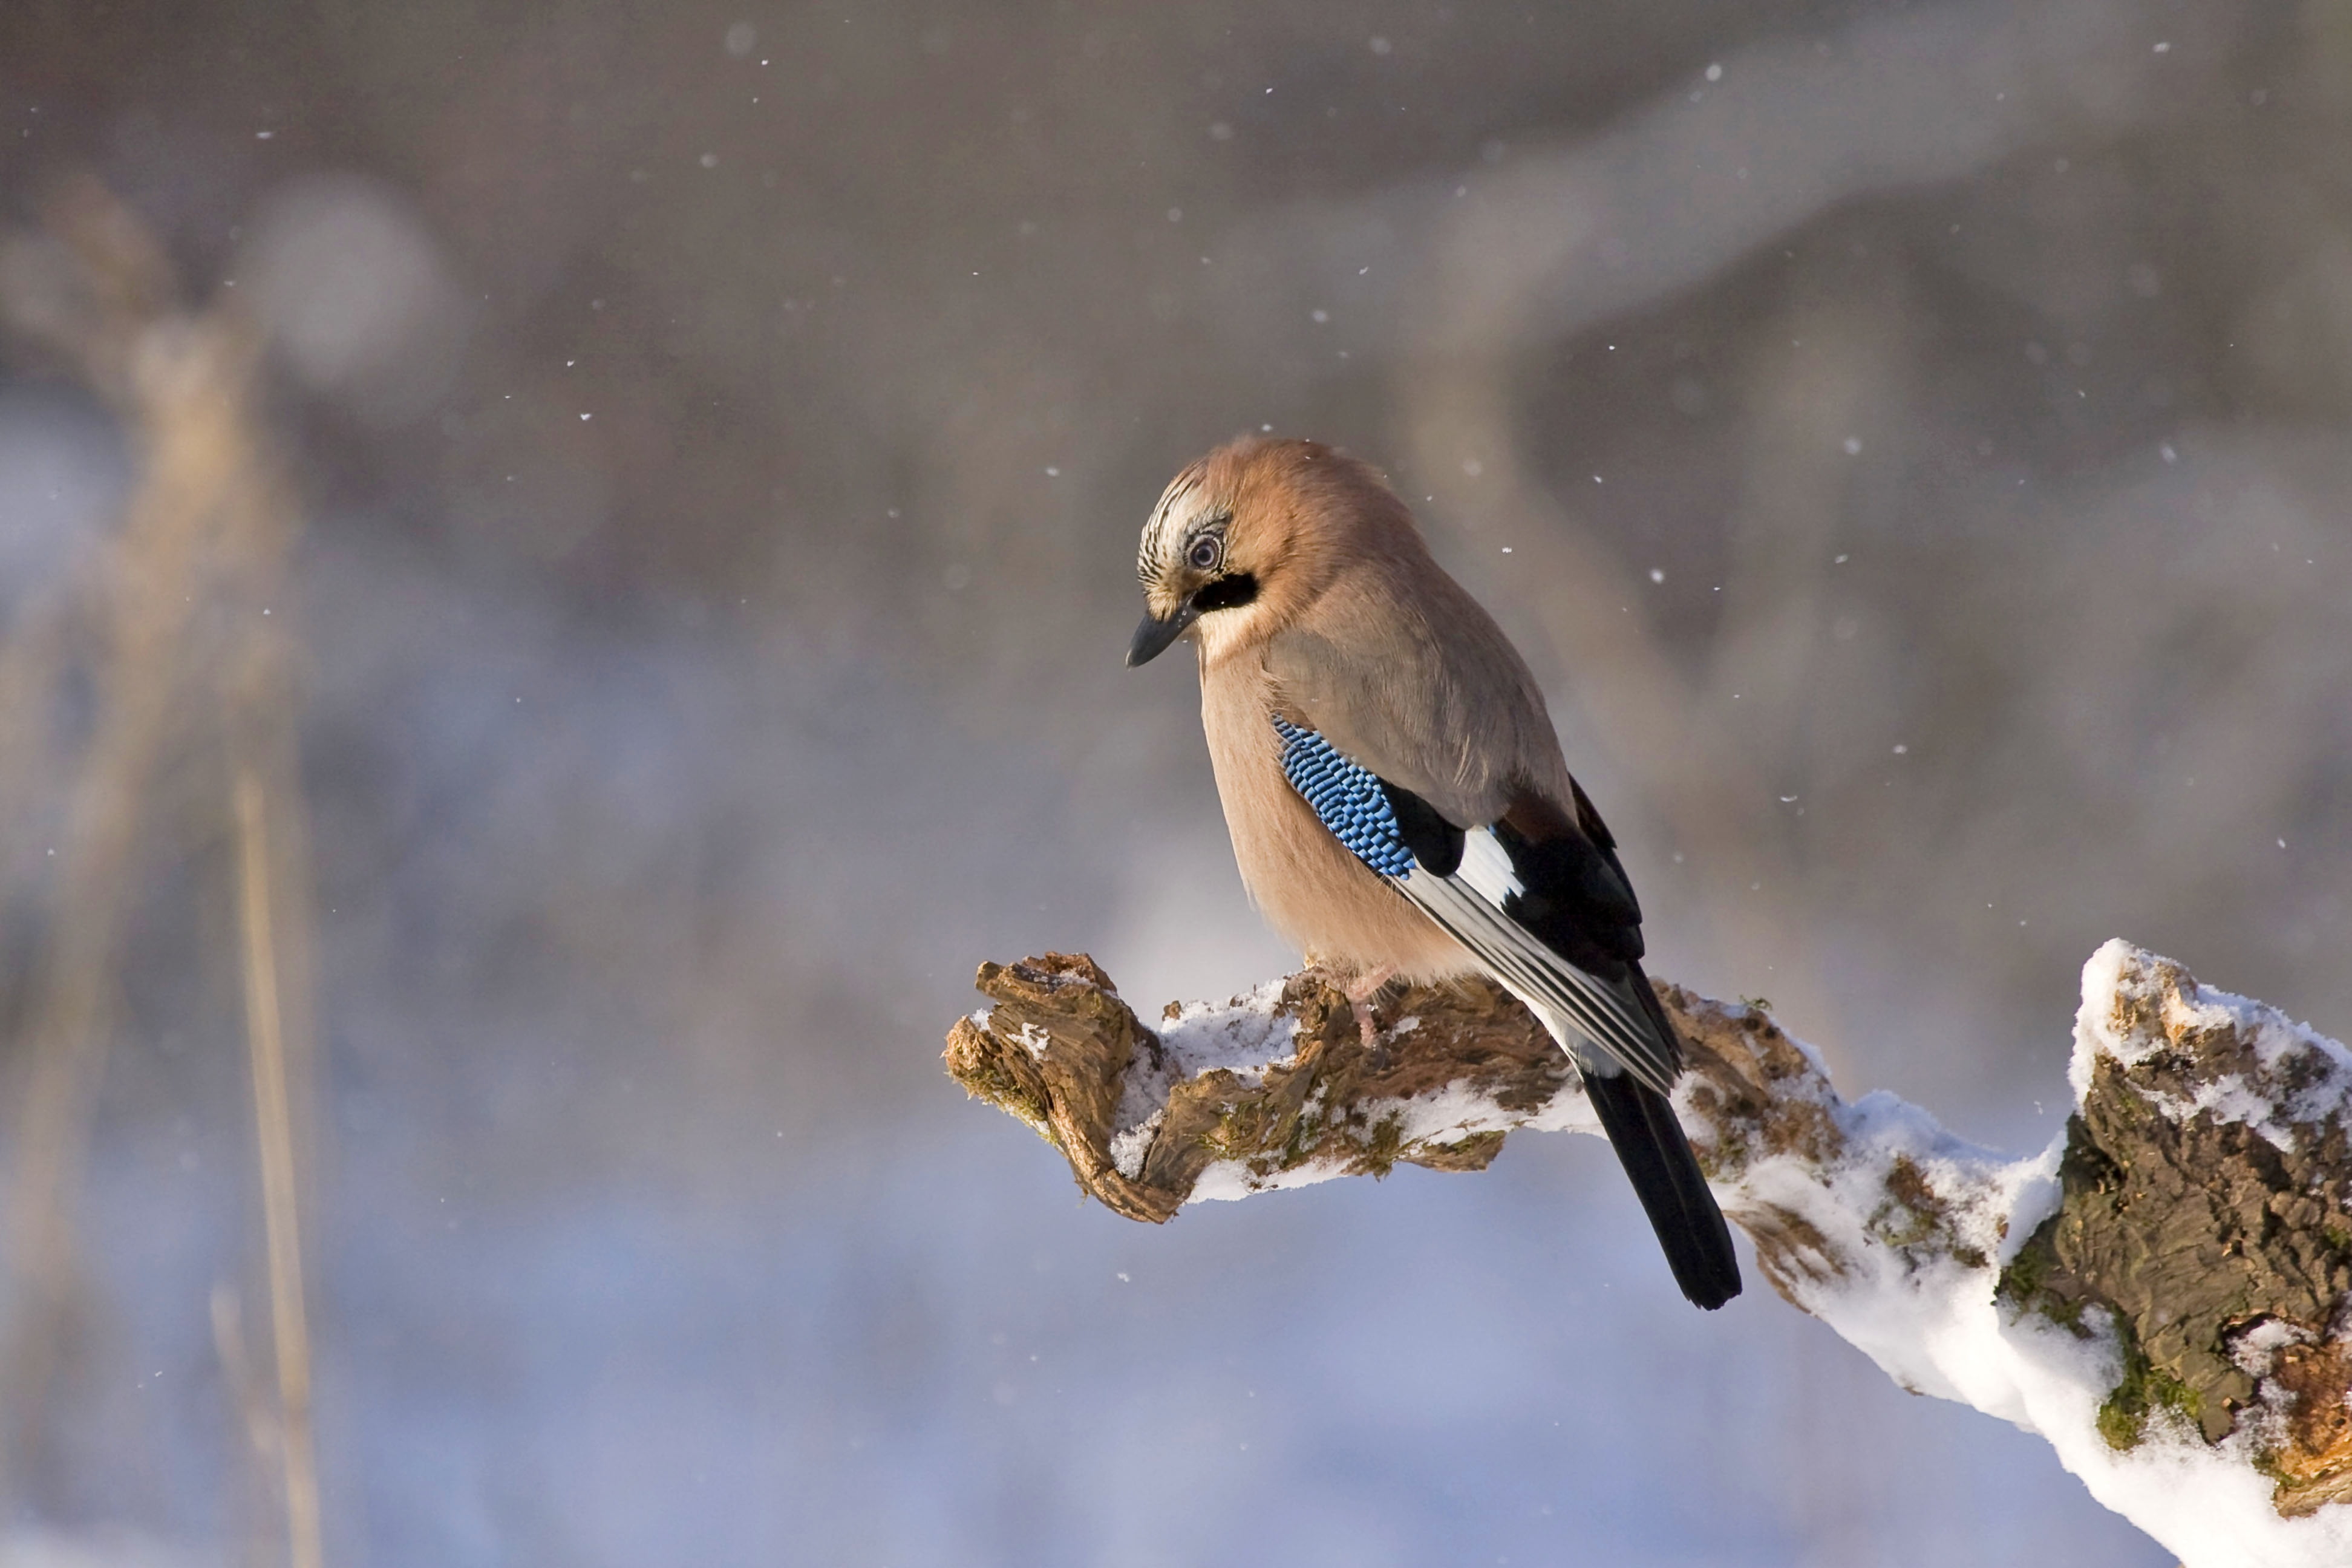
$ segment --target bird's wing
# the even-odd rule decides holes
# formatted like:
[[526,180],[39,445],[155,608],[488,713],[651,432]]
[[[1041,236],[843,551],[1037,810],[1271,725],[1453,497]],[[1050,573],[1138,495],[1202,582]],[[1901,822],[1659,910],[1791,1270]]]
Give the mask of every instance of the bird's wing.
[[1284,717],[1327,738],[1340,752],[1392,785],[1410,791],[1457,823],[1493,821],[1507,807],[1512,781],[1528,782],[1564,799],[1568,775],[1539,690],[1516,651],[1482,608],[1433,564],[1414,574],[1393,572],[1369,563],[1323,594],[1310,617],[1271,638],[1262,657]]
[[1622,1071],[1664,1094],[1681,1070],[1680,1047],[1654,1016],[1655,1002],[1640,970],[1639,910],[1601,827],[1599,841],[1532,794],[1515,802],[1511,813],[1488,825],[1456,826],[1427,800],[1350,758],[1321,733],[1276,717],[1285,773],[1302,798],[1341,843],[1465,947],[1589,1071],[1606,1077]]

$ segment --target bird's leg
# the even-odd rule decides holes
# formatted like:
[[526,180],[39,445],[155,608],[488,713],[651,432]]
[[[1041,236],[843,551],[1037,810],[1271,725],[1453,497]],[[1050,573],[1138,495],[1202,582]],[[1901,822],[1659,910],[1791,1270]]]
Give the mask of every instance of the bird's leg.
[[1380,992],[1396,974],[1395,965],[1381,965],[1364,971],[1344,969],[1311,952],[1306,954],[1307,970],[1347,998],[1359,1028],[1360,1039],[1376,1072],[1387,1069],[1387,1054],[1380,1040],[1371,1004]]
[[1379,1037],[1372,1007],[1373,1001],[1396,973],[1394,965],[1381,965],[1360,975],[1344,988],[1359,1027],[1361,1041],[1374,1072],[1384,1072],[1388,1065],[1386,1051]]

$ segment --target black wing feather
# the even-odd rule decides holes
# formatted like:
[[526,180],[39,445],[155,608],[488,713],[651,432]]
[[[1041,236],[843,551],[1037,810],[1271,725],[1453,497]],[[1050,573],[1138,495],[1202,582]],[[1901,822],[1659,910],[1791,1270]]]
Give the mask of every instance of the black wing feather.
[[1507,901],[1505,910],[1564,957],[1602,978],[1615,980],[1645,953],[1639,904],[1613,854],[1577,832],[1540,840],[1530,837],[1505,819],[1492,830],[1508,855],[1525,891]]
[[[1563,957],[1607,979],[1627,978],[1655,1035],[1679,1066],[1682,1044],[1639,963],[1645,952],[1639,904],[1617,855],[1615,839],[1580,787],[1571,784],[1577,816],[1574,826],[1540,800],[1530,800],[1494,827],[1526,891],[1507,901],[1506,910]],[[1713,1310],[1741,1291],[1739,1269],[1728,1229],[1667,1098],[1627,1072],[1610,1076],[1582,1070],[1585,1090],[1654,1230],[1678,1286],[1694,1304]]]
[[1381,778],[1379,784],[1396,818],[1400,834],[1419,866],[1440,877],[1451,876],[1458,869],[1464,851],[1466,830],[1447,821],[1428,801],[1409,790]]

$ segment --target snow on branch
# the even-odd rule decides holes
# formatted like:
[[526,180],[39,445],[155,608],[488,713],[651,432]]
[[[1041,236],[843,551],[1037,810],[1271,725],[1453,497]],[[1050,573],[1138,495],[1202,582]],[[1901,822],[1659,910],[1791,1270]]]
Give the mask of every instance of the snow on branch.
[[[2197,1568],[2317,1568],[2352,1562],[2352,1053],[2259,1004],[2203,988],[2179,964],[2115,941],[2086,964],[2070,1072],[2076,1110],[2042,1153],[2014,1160],[1954,1138],[1924,1111],[1884,1092],[1843,1100],[1812,1051],[1780,1030],[1759,1004],[1726,1005],[1661,984],[1691,1059],[1675,1102],[1725,1214],[1749,1235],[1760,1272],[1781,1296],[1860,1348],[1906,1389],[1959,1401],[2042,1435],[2096,1496]],[[1483,981],[1411,989],[1379,1005],[1380,1053],[1365,1051],[1347,1000],[1310,971],[1223,1005],[1170,1005],[1156,1029],[1144,1026],[1090,958],[1050,955],[979,971],[992,1006],[959,1021],[948,1038],[947,1070],[971,1093],[1022,1119],[1062,1152],[1085,1190],[1123,1215],[1162,1223],[1183,1206],[1415,1163],[1448,1172],[1484,1169],[1513,1129],[1599,1131],[1567,1062],[1519,1005]]]

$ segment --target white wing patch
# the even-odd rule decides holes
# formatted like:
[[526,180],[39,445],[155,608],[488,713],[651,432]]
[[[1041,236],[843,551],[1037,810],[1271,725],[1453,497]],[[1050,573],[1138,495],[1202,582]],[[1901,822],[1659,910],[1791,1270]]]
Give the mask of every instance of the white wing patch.
[[1481,826],[1466,830],[1461,861],[1454,875],[1499,910],[1507,899],[1526,891],[1507,852],[1489,827]]

